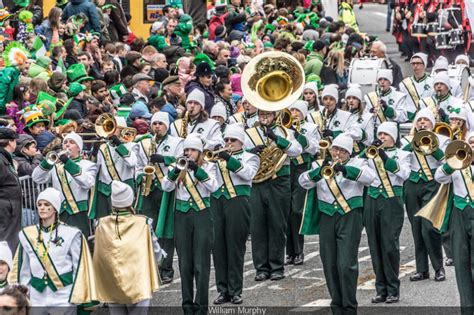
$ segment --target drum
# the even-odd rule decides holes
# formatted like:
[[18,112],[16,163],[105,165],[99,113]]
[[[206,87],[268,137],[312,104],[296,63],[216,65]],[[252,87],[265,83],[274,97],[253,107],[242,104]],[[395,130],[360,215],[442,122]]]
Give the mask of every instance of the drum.
[[468,66],[464,65],[450,65],[448,69],[448,74],[450,78],[451,81],[454,81],[459,82],[460,85],[464,94],[467,91],[465,90],[470,88],[470,84],[469,80],[470,76],[470,69]]
[[435,45],[436,49],[450,49],[454,47],[449,44],[450,36],[450,32],[439,32],[435,37]]
[[426,32],[428,36],[436,36],[438,33],[439,26],[438,22],[429,22],[431,23],[427,23],[426,28]]
[[349,83],[355,83],[360,84],[363,95],[374,91],[377,84],[377,75],[379,70],[388,68],[388,64],[385,59],[373,58],[362,58],[360,59],[352,59],[349,69]]
[[455,29],[450,31],[450,37],[449,44],[453,46],[462,45],[464,44],[464,39],[463,35],[462,30],[458,29]]
[[425,31],[426,29],[426,24],[422,23],[413,23],[411,26],[411,36],[416,37],[427,37],[427,35]]

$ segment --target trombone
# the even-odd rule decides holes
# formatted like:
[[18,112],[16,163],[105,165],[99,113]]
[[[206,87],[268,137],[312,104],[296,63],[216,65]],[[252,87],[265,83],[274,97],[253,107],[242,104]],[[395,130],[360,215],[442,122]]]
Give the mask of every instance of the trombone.
[[82,141],[85,143],[91,143],[100,142],[106,140],[112,136],[115,132],[117,128],[117,123],[113,115],[109,113],[102,113],[97,119],[94,124],[95,128],[95,133],[79,133],[80,137],[87,136],[95,136],[99,139],[91,139]]
[[64,154],[66,154],[69,156],[70,153],[69,150],[64,149],[66,150],[54,151],[50,151],[45,157],[47,162],[51,165],[53,165],[60,162],[60,161],[59,157]]
[[457,170],[461,170],[466,168],[471,165],[472,157],[473,152],[470,146],[467,142],[460,140],[454,140],[446,147],[445,154],[445,158],[446,162],[452,169]]
[[215,161],[218,159],[219,159],[219,153],[226,151],[230,151],[231,150],[231,146],[227,146],[214,151],[210,150],[204,150],[203,155],[203,157],[204,161],[208,162]]
[[367,158],[371,159],[375,159],[378,155],[379,157],[379,151],[380,149],[384,149],[385,145],[383,142],[380,146],[371,145],[366,148],[366,154]]
[[412,141],[412,146],[415,151],[422,155],[429,155],[436,151],[439,147],[439,143],[438,138],[434,132],[426,130],[419,130],[415,135]]

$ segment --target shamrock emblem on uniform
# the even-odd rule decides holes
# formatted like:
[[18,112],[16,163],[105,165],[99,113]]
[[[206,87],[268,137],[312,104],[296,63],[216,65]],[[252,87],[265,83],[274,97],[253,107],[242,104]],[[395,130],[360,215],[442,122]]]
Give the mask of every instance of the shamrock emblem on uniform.
[[169,145],[165,145],[167,146],[164,146],[163,150],[164,152],[168,152],[170,150],[170,146]]
[[198,128],[197,131],[198,134],[202,134],[204,131],[204,129],[202,128]]
[[388,103],[391,107],[393,105],[395,101],[392,99],[390,99]]
[[429,90],[430,89],[430,85],[426,84],[424,86],[424,90]]
[[336,122],[335,120],[333,124],[336,128],[337,127],[341,124],[340,123],[337,119]]
[[300,130],[300,132],[303,136],[304,135],[307,133],[307,130],[303,128]]
[[64,244],[64,239],[61,237],[59,236],[53,240],[52,243],[55,244],[56,247],[58,247],[62,246],[63,242]]

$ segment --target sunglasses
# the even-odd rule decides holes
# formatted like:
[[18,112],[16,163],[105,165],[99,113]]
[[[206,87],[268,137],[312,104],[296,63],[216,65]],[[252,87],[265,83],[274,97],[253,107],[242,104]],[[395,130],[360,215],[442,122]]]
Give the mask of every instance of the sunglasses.
[[233,142],[237,141],[237,139],[229,138],[224,139],[225,142]]

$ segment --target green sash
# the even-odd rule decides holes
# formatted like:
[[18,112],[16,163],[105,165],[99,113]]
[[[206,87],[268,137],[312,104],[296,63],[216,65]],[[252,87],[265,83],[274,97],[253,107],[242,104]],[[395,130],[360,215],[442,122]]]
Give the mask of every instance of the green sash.
[[73,213],[74,214],[81,212],[76,202],[73,194],[69,185],[69,182],[65,173],[64,165],[62,164],[56,164],[56,171],[61,187],[63,194],[64,192],[66,202],[67,202]]
[[390,180],[384,166],[384,163],[380,156],[376,156],[378,157],[374,158],[374,163],[380,179],[384,188],[387,193],[388,198],[391,198],[395,196],[393,190]]

